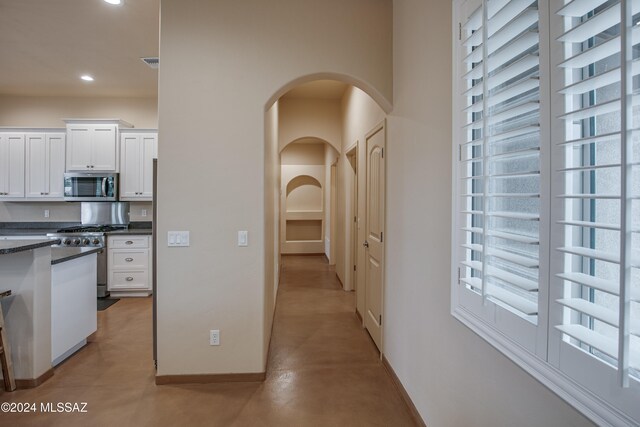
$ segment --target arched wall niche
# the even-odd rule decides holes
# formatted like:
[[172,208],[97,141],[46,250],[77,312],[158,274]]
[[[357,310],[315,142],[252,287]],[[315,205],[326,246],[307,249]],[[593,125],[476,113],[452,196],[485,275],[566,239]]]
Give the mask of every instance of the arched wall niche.
[[288,197],[292,191],[302,186],[309,185],[317,187],[322,188],[321,183],[315,178],[308,175],[299,175],[289,180],[286,187],[287,190],[286,193]]

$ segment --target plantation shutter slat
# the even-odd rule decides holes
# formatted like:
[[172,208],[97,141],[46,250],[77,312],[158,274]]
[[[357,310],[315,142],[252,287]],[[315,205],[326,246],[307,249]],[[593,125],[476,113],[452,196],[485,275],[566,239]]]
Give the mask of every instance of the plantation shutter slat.
[[492,90],[502,85],[506,82],[539,65],[539,57],[534,54],[527,54],[508,66],[496,72],[491,76],[487,80],[489,86],[489,90]]
[[538,304],[500,287],[495,287],[490,294],[490,297],[499,301],[529,316],[534,316],[538,314]]
[[615,25],[620,22],[620,4],[617,3],[596,14],[591,18],[578,25],[573,27],[558,38],[558,41],[567,42],[581,43],[597,34],[602,32]]
[[494,267],[490,269],[487,273],[488,276],[492,276],[519,288],[526,291],[537,291],[539,287],[537,282],[527,279],[515,274],[504,271]]
[[556,13],[562,16],[581,17],[585,15],[589,12],[595,9],[599,6],[605,3],[608,0],[573,0],[569,2]]

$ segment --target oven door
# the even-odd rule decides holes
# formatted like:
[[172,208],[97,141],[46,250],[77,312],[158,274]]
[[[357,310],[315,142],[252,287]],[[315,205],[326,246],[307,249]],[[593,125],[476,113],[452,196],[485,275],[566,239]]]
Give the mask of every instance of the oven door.
[[117,201],[118,178],[117,174],[83,173],[65,173],[64,178],[64,199],[67,201]]

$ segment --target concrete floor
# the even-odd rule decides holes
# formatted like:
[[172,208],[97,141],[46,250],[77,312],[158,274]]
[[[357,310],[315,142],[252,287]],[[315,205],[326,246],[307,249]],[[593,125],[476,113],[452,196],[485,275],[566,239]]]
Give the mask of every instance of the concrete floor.
[[[13,426],[162,426],[166,425],[209,426],[414,426],[409,411],[381,363],[376,349],[354,314],[355,294],[342,291],[332,268],[328,266],[324,257],[309,256],[295,257],[284,257],[266,381],[257,383],[241,383],[155,386],[152,356],[151,325],[151,299],[123,299],[98,315],[98,332],[90,343],[67,361],[55,368],[55,376],[37,388],[10,393],[0,392],[0,402],[36,403],[37,413],[0,413],[0,425]],[[40,413],[41,402],[87,402],[86,413]]]

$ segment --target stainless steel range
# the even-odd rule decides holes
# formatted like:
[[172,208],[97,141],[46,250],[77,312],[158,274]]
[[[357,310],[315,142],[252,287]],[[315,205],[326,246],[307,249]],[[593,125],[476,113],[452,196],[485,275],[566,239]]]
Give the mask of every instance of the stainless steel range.
[[100,247],[104,249],[97,254],[97,275],[98,297],[105,297],[109,295],[107,288],[107,245],[106,232],[125,229],[129,226],[129,202],[81,202],[81,221],[82,225],[58,230],[56,233],[48,233],[48,237],[61,239],[60,247]]

